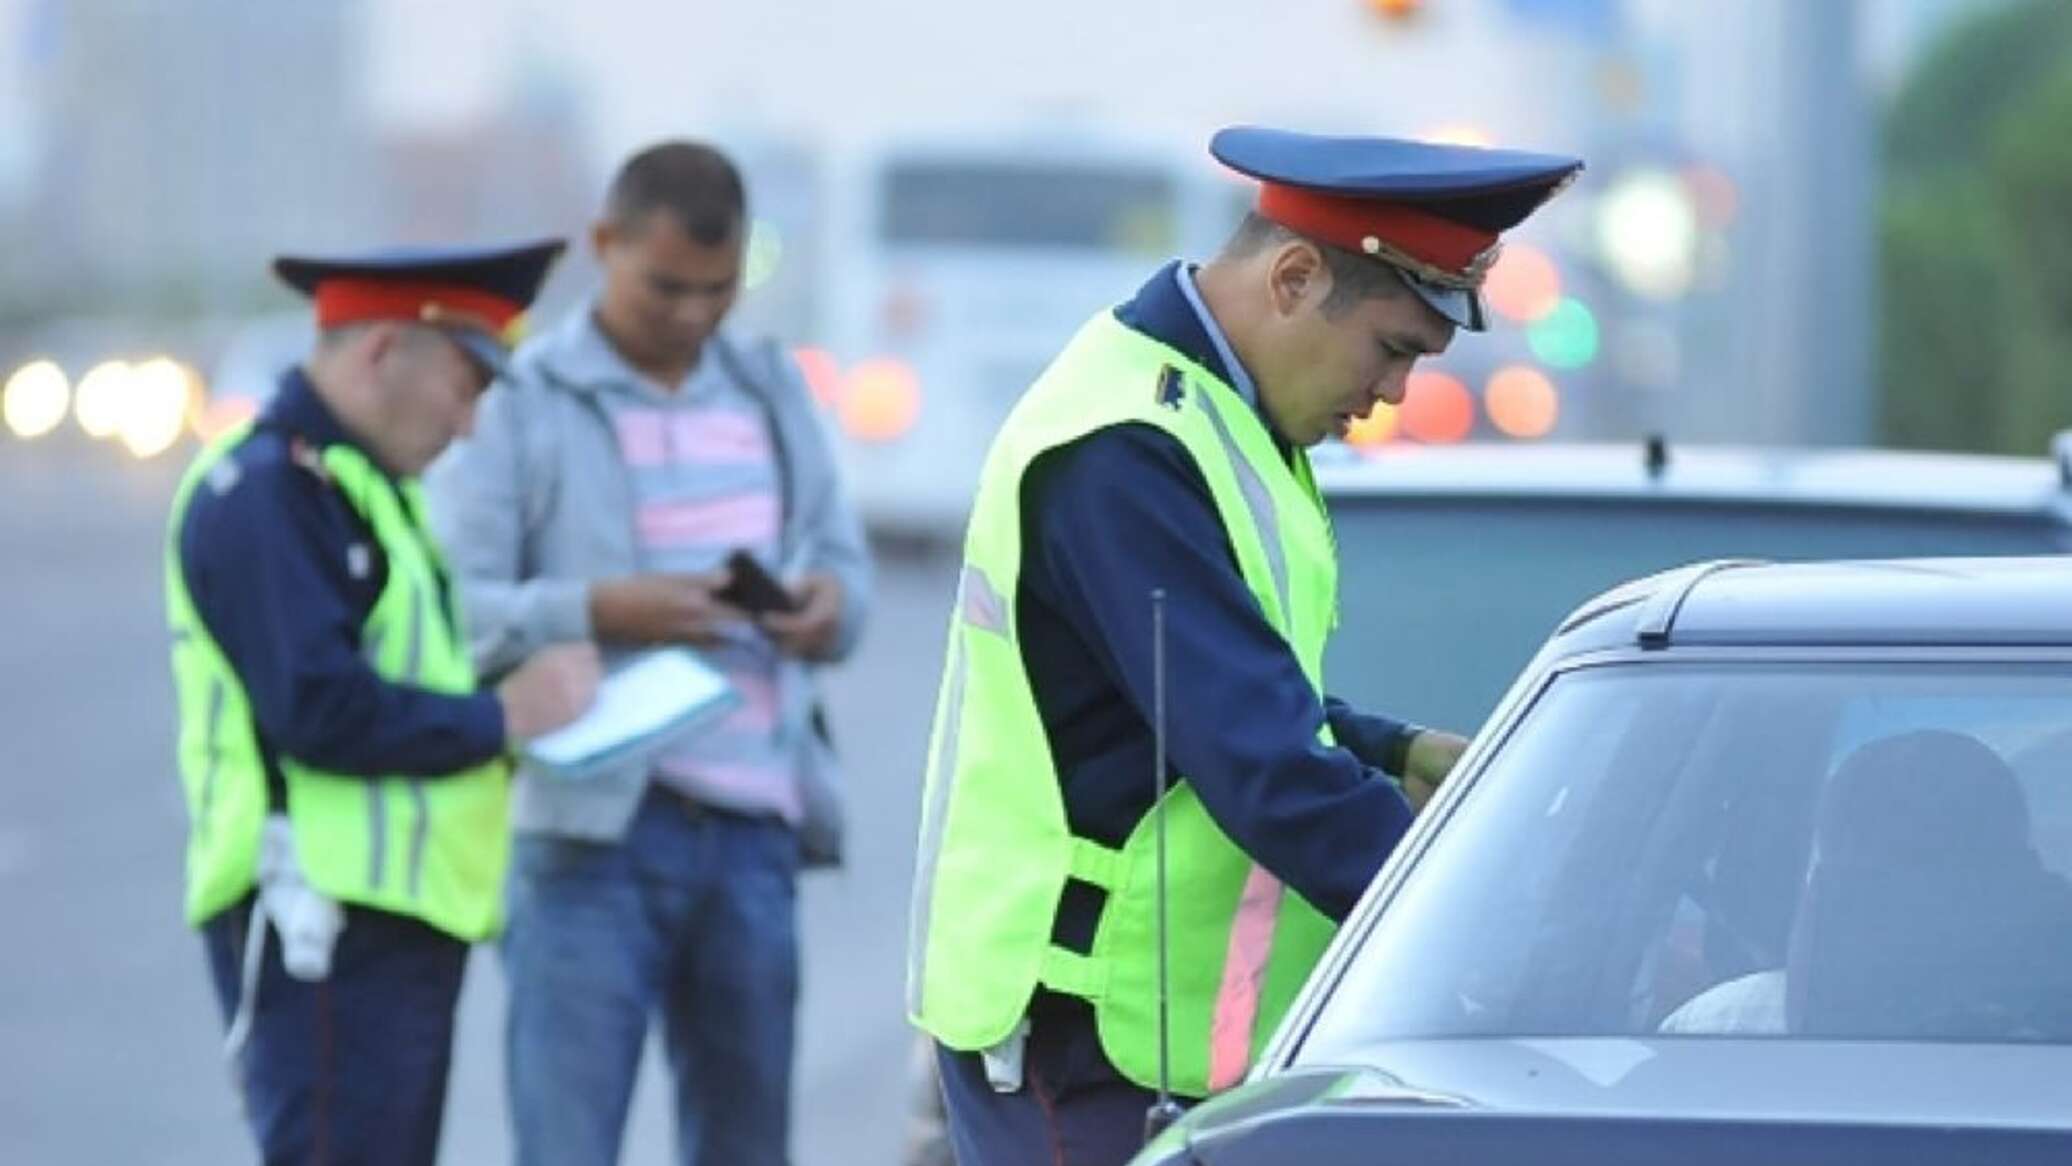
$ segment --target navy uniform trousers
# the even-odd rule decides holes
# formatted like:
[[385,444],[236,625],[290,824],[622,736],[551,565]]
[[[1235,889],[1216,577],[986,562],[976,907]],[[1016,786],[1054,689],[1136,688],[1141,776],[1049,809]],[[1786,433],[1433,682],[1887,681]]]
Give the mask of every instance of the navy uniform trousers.
[[[248,1121],[267,1166],[415,1166],[436,1161],[457,1004],[469,946],[419,922],[393,914],[348,906],[328,979],[311,984],[286,975],[276,934],[268,927],[250,1036],[236,1070]],[[226,1025],[239,1006],[245,945],[252,914],[249,898],[205,923],[202,936]]]
[[1040,991],[1031,1012],[1031,1032],[1025,1052],[1023,1086],[1013,1093],[999,1093],[990,1086],[981,1055],[955,1052],[937,1044],[936,1051],[950,1139],[958,1166],[1122,1166],[1142,1148],[1146,1116],[1156,1096],[1121,1077],[1101,1051],[1088,1006]]

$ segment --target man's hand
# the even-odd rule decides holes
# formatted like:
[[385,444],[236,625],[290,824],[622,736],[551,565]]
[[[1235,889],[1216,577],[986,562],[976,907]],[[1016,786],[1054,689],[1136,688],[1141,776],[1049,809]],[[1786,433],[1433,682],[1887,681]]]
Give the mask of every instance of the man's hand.
[[520,744],[564,726],[583,714],[594,701],[601,678],[601,661],[596,647],[588,643],[563,643],[541,650],[503,680],[496,692],[503,709],[508,743]]
[[783,653],[798,659],[811,661],[824,660],[832,653],[838,633],[843,594],[839,581],[829,573],[811,573],[791,589],[801,602],[798,610],[791,612],[768,612],[758,618],[759,624]]
[[1414,810],[1421,811],[1437,791],[1466,748],[1467,740],[1455,734],[1433,730],[1422,730],[1413,737],[1406,751],[1402,786]]
[[716,592],[726,586],[730,574],[724,568],[710,573],[646,574],[592,583],[589,593],[589,609],[593,635],[601,642],[639,645],[712,643],[725,623],[742,619],[742,613],[714,597]]

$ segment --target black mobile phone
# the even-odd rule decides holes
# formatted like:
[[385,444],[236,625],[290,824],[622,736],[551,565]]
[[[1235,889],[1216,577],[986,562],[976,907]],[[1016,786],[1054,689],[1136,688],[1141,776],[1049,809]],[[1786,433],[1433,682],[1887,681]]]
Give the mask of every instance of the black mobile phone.
[[759,563],[754,556],[743,550],[735,550],[725,562],[730,574],[729,583],[715,594],[718,599],[752,615],[758,615],[773,611],[792,612],[799,608],[799,600]]

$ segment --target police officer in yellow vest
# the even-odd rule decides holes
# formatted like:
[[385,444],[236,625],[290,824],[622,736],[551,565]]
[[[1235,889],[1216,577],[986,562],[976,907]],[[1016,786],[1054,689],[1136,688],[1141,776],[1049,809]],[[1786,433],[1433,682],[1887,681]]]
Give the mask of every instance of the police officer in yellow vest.
[[1504,230],[1520,222],[1581,169],[1572,158],[1237,127],[1214,137],[1214,156],[1262,183],[1256,210],[1212,262],[1163,268],[1127,303],[1088,322],[1020,401],[990,450],[970,521],[926,781],[909,966],[910,1016],[936,1042],[953,1143],[962,1165],[1123,1162],[1139,1145],[1159,1072],[1153,713],[1162,701],[1167,725],[1171,1088],[1196,1099],[1239,1081],[1332,933],[1465,745],[1461,737],[1360,714],[1327,697],[1321,666],[1339,589],[1332,535],[1304,450],[1402,394],[1412,365],[1485,321],[1478,289]]
[[168,533],[166,580],[180,718],[178,757],[190,818],[185,913],[202,931],[248,1121],[267,1163],[431,1163],[436,1156],[456,1001],[469,944],[496,931],[507,847],[505,754],[510,744],[565,724],[590,704],[599,674],[593,649],[572,645],[541,651],[492,692],[478,691],[447,570],[426,525],[416,475],[471,422],[475,401],[505,359],[507,339],[562,245],[553,241],[492,250],[394,251],[346,259],[280,258],[275,272],[314,301],[320,339],[304,366],[283,372],[275,397],[254,423],[215,442],[198,457],[177,492]]

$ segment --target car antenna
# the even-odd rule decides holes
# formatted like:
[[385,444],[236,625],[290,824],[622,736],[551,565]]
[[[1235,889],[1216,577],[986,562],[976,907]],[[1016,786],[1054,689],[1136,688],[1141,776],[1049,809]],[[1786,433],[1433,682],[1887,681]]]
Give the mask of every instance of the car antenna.
[[1667,469],[1670,458],[1670,451],[1666,436],[1660,433],[1652,433],[1645,439],[1644,464],[1646,472],[1650,479],[1659,479]]
[[1153,669],[1154,801],[1152,810],[1155,840],[1155,870],[1157,990],[1158,1085],[1156,1102],[1146,1112],[1144,1141],[1147,1145],[1178,1120],[1183,1112],[1171,1094],[1167,826],[1166,818],[1167,760],[1165,628],[1166,593],[1161,587],[1150,591],[1153,637]]

